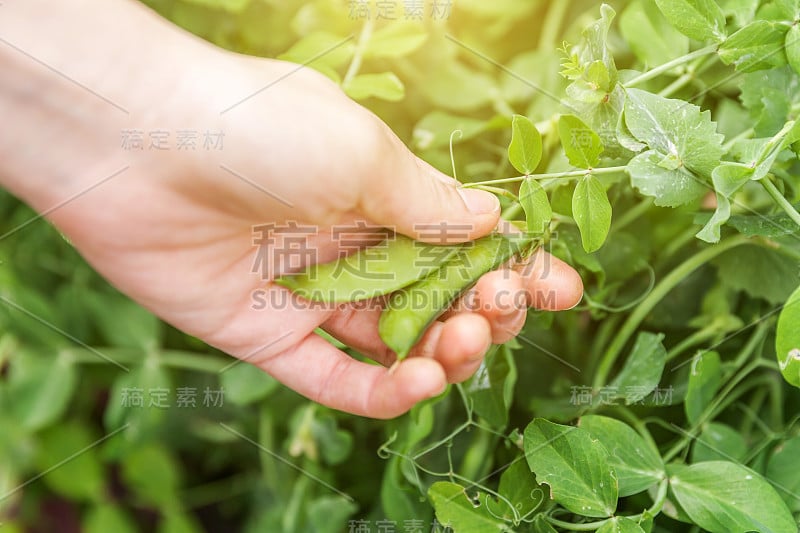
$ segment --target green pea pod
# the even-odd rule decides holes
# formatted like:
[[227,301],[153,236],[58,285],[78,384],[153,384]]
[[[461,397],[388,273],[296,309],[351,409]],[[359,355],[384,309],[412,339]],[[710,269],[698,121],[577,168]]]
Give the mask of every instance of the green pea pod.
[[461,250],[440,269],[426,277],[394,293],[390,298],[379,320],[379,335],[386,345],[396,352],[399,361],[405,358],[411,349],[421,338],[430,324],[449,308],[455,299],[477,282],[482,275],[498,267],[532,243],[532,237],[519,234],[513,235],[493,234],[462,246]]
[[439,246],[422,243],[401,235],[396,235],[375,246],[365,248],[355,253],[328,263],[311,265],[304,272],[282,276],[274,282],[288,288],[305,299],[317,302],[340,303],[364,300],[388,294],[427,276],[438,269],[460,249],[460,245],[447,245]]
[[800,387],[800,288],[798,288],[789,299],[783,309],[779,318],[776,333],[776,352],[781,371],[786,381],[796,387]]

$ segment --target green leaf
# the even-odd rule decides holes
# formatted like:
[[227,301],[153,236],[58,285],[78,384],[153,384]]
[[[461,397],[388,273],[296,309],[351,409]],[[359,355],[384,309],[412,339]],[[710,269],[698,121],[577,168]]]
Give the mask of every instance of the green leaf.
[[629,518],[621,517],[614,517],[605,524],[595,531],[598,533],[644,533],[644,530],[635,522]]
[[[173,405],[174,399],[169,392],[172,391],[170,375],[161,365],[157,357],[146,358],[142,365],[131,369],[129,373],[119,376],[114,382],[109,393],[109,398],[104,417],[104,425],[110,432],[126,424],[131,425],[124,431],[124,438],[129,442],[136,442],[158,430],[165,418],[167,409]],[[166,390],[166,406],[159,407],[160,400]]]
[[[509,467],[501,474],[498,493],[507,499],[515,508],[520,519],[524,519],[539,508],[546,499],[546,494],[542,487],[537,483],[526,462],[522,456],[513,461]],[[488,499],[489,507],[493,515],[509,521],[514,520],[515,515],[506,502],[498,500]]]
[[95,444],[98,439],[87,426],[74,422],[67,422],[53,427],[42,433],[39,439],[39,448],[36,455],[36,464],[39,472],[48,472],[44,479],[45,484],[58,494],[71,500],[84,501],[97,501],[102,498],[105,484],[103,467],[100,461]]
[[251,404],[266,397],[280,386],[279,382],[264,371],[254,365],[243,362],[238,363],[220,373],[220,382],[225,394],[225,399],[233,404],[242,406]]
[[92,318],[108,344],[117,347],[135,348],[145,351],[153,350],[160,345],[162,334],[162,324],[157,317],[147,310],[123,295],[116,293],[87,292],[84,296],[92,313]]
[[511,531],[504,522],[494,517],[490,512],[487,505],[487,495],[480,493],[473,499],[468,496],[465,488],[457,484],[448,482],[435,482],[428,491],[428,497],[435,510],[437,519],[443,526],[452,528],[460,533],[482,533]]
[[[767,215],[735,215],[731,217],[728,222],[728,226],[735,229],[744,235],[751,237],[758,236],[762,236],[772,239],[795,233],[796,229],[795,223],[787,213],[783,212],[777,214]],[[800,210],[800,204],[797,204],[793,207]]]
[[664,334],[654,334],[647,332],[640,332],[629,355],[623,368],[610,385],[618,388],[625,396],[625,403],[629,405],[637,403],[648,395],[658,386],[665,366],[667,353],[662,343]]
[[309,504],[307,509],[309,521],[313,527],[313,531],[320,533],[341,533],[341,525],[347,523],[349,517],[353,516],[358,510],[357,504],[340,496],[324,496],[314,500]]
[[505,345],[496,349],[485,358],[476,372],[464,385],[467,394],[472,401],[475,412],[480,416],[486,419],[493,427],[502,428],[506,426],[513,396],[514,385],[516,384],[517,376],[516,366],[510,351]]
[[583,246],[587,253],[593,252],[602,247],[608,235],[610,229],[612,216],[612,209],[604,187],[600,181],[592,175],[586,175],[578,182],[573,195],[572,204],[573,216],[580,230]]
[[500,75],[500,87],[502,98],[509,103],[524,102],[533,102],[533,107],[529,109],[527,115],[538,118],[544,118],[544,108],[541,115],[531,111],[546,107],[541,99],[534,98],[539,94],[555,93],[562,90],[561,83],[561,78],[558,74],[560,68],[558,55],[547,49],[534,49],[525,51],[513,57],[505,64],[507,68]]
[[13,401],[9,406],[11,414],[23,428],[33,431],[46,427],[56,421],[64,414],[77,387],[78,374],[71,356],[66,352],[61,352],[56,358],[47,357],[25,356],[25,370],[18,380],[13,377],[8,392]]
[[736,430],[724,424],[713,422],[704,426],[701,433],[694,442],[692,450],[692,463],[698,463],[706,461],[719,461],[724,460],[736,462],[743,462],[749,450],[743,436]]
[[[663,161],[657,164],[666,170],[672,170],[685,168],[702,177],[710,176],[712,171],[717,167],[724,152],[722,145],[724,137],[718,133],[709,111],[703,111],[697,106],[682,100],[668,99],[639,89],[627,89],[627,99],[625,105],[625,118],[626,124],[632,135],[658,153]],[[666,165],[669,160],[672,164]]]
[[364,100],[368,98],[373,97],[392,102],[402,100],[405,96],[405,87],[401,80],[392,72],[386,72],[377,74],[362,74],[355,77],[347,83],[343,87],[348,96],[356,100]]
[[415,126],[412,135],[415,147],[420,150],[426,150],[448,146],[453,133],[457,131],[462,132],[452,137],[454,144],[465,142],[475,137],[487,129],[489,124],[485,121],[467,117],[458,116],[437,110],[425,116]]
[[656,0],[656,4],[669,22],[682,33],[693,39],[700,41],[722,42],[726,36],[725,30],[726,22],[724,14],[718,4],[713,0]]
[[609,453],[602,444],[592,438],[589,432],[580,428],[555,424],[544,419],[536,419],[526,427],[524,434],[524,448],[529,467],[535,473],[538,482],[550,485],[550,497],[567,509],[581,516],[596,517],[607,517],[613,515],[616,508],[618,494],[616,474],[610,462],[611,458]]
[[93,508],[88,511],[83,520],[81,531],[88,533],[106,533],[110,532],[119,533],[136,533],[138,530],[135,524],[129,516],[118,506],[111,504],[104,504]]
[[562,145],[570,164],[576,167],[588,169],[598,166],[600,161],[600,155],[603,151],[603,145],[599,136],[577,117],[573,115],[562,115],[559,120],[559,133]]
[[798,528],[786,505],[770,484],[754,471],[735,463],[723,461],[710,461],[689,466],[681,465],[670,465],[668,469],[672,489],[679,503],[696,524],[712,533],[745,533],[751,531],[778,533],[794,531]]
[[601,61],[594,61],[587,66],[583,72],[581,78],[572,83],[567,87],[566,92],[569,97],[577,102],[593,105],[598,105],[608,98],[608,93],[613,87],[610,73],[607,66]]
[[428,35],[423,24],[412,21],[406,21],[392,23],[374,32],[370,38],[364,53],[364,58],[398,58],[408,55],[421,47],[427,39]]
[[651,533],[653,529],[654,520],[654,516],[650,510],[643,511],[639,520],[638,524],[642,529],[646,533]]
[[783,24],[764,20],[758,20],[749,24],[732,35],[719,49],[719,55],[722,62],[728,65],[733,64],[739,72],[750,72],[784,66],[787,62],[787,57],[784,50],[787,40],[787,26]]
[[726,16],[733,19],[735,25],[740,27],[746,25],[754,19],[760,0],[723,0],[721,6]]
[[800,27],[798,24],[794,24],[789,29],[786,36],[785,47],[785,51],[788,63],[793,68],[795,72],[800,73]]
[[800,0],[774,0],[774,5],[780,10],[780,14],[788,21],[798,21],[800,18]]
[[620,29],[623,36],[634,53],[641,62],[650,67],[660,65],[685,54],[689,53],[689,39],[667,23],[652,0],[640,0],[630,4],[620,16]]
[[298,41],[286,52],[278,56],[278,59],[308,65],[316,68],[321,66],[334,69],[342,66],[352,59],[356,44],[351,40],[346,42],[344,37],[324,31],[318,31],[309,34]]
[[328,413],[314,418],[311,430],[318,447],[322,453],[322,457],[328,465],[335,465],[341,463],[350,455],[353,447],[353,435],[349,432],[338,427],[337,419]]
[[694,425],[700,422],[700,416],[713,399],[721,385],[721,363],[719,353],[711,351],[705,351],[695,356],[692,362],[687,391],[684,406],[687,418],[690,424]]
[[[461,62],[457,61],[448,61],[444,64],[437,64],[435,74],[428,73],[418,74],[418,78],[409,80],[415,83],[415,88],[422,92],[434,108],[441,108],[453,111],[470,111],[478,108],[489,102],[493,93],[497,90],[493,78],[481,72],[471,69]],[[469,86],[469,90],[464,89]]]
[[126,487],[136,495],[137,499],[158,507],[167,507],[174,506],[177,501],[177,492],[180,482],[178,465],[167,449],[157,444],[148,444],[141,446],[133,447],[122,459],[121,475]]
[[[774,305],[782,305],[797,286],[800,279],[796,261],[770,249],[749,245],[745,245],[729,250],[712,262],[718,269],[720,279],[728,286],[736,290],[744,291],[754,298],[763,299]],[[770,273],[766,277],[763,273]]]
[[600,262],[596,254],[589,254],[584,250],[578,230],[573,227],[564,227],[559,229],[559,238],[554,244],[553,251],[558,257],[577,268],[582,267],[595,275],[601,284],[603,284],[606,276],[603,265]]
[[[612,53],[608,45],[608,35],[616,14],[613,8],[607,4],[600,4],[601,18],[590,24],[583,32],[583,41],[580,48],[580,64],[585,67],[594,64],[595,66],[589,69],[584,73],[585,79],[601,91],[609,92],[616,86],[618,79],[617,70]],[[598,62],[602,65],[602,69],[597,67]],[[600,78],[595,76],[602,72]]]
[[536,515],[533,524],[533,528],[535,533],[558,533],[556,529],[547,521],[545,514],[541,513]]
[[756,137],[768,137],[773,135],[781,129],[789,117],[792,107],[800,102],[800,75],[787,65],[786,67],[745,74],[741,86],[741,101],[748,110],[755,123],[754,127]]
[[527,175],[533,173],[540,162],[543,154],[542,139],[540,134],[533,123],[526,117],[519,115],[514,115],[512,121],[512,138],[508,150],[508,156],[509,160],[516,170],[523,174]]
[[717,206],[714,214],[701,231],[697,234],[698,238],[706,242],[713,243],[719,242],[721,235],[721,228],[729,219],[731,212],[731,199],[738,190],[753,178],[754,170],[751,166],[735,163],[724,162],[712,172],[712,180],[716,193]]
[[779,317],[776,334],[776,352],[781,371],[787,382],[800,388],[800,287],[787,300]]
[[800,512],[800,476],[796,475],[800,467],[800,436],[796,436],[782,443],[776,447],[768,461],[766,469],[766,477],[777,487],[784,500],[793,512]]
[[767,139],[755,139],[750,141],[749,149],[754,152],[743,162],[754,169],[752,180],[761,180],[769,174],[779,155],[793,143],[798,140],[800,132],[799,123],[791,119],[783,126],[779,132],[772,137]]
[[579,422],[579,427],[591,433],[610,453],[609,463],[617,474],[620,498],[642,492],[662,480],[665,476],[665,466],[658,452],[641,436],[629,426],[623,422],[609,417],[594,415],[582,416]]
[[553,216],[553,211],[546,192],[539,182],[530,177],[522,182],[519,192],[519,199],[526,216],[526,223],[528,232],[535,234],[540,234],[546,232],[550,225],[551,220]]
[[35,346],[43,346],[54,349],[69,345],[71,341],[61,333],[49,326],[54,325],[60,329],[64,330],[65,324],[61,323],[57,314],[57,310],[45,296],[19,280],[10,276],[2,281],[2,296],[10,302],[0,301],[0,320],[3,320],[3,333],[12,333],[25,342]]
[[190,515],[183,511],[171,509],[164,513],[163,518],[158,527],[157,533],[202,533],[203,529],[201,525]]
[[773,138],[762,139],[752,139],[739,142],[735,148],[742,152],[739,156],[741,163],[724,162],[712,172],[712,181],[716,190],[717,207],[714,214],[697,237],[707,242],[714,243],[718,242],[720,238],[720,227],[728,221],[731,211],[731,201],[733,197],[748,181],[763,179],[771,170],[780,153],[797,139],[797,123],[789,120]]
[[389,460],[384,470],[380,493],[381,506],[387,518],[397,522],[412,519],[424,519],[431,516],[431,502],[420,501],[419,489],[411,485],[403,476],[401,470],[401,464],[405,459],[393,455]]
[[654,202],[657,206],[668,207],[677,207],[696,200],[709,189],[700,179],[687,169],[682,167],[674,170],[663,168],[660,164],[663,159],[663,155],[651,150],[637,156],[628,163],[628,170],[631,176],[631,183],[644,195],[654,197]]

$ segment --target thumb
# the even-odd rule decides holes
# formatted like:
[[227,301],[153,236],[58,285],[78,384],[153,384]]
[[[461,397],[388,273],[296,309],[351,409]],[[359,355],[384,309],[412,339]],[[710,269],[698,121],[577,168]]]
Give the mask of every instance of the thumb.
[[480,190],[463,188],[456,180],[445,175],[417,157],[386,127],[386,135],[382,136],[382,149],[373,152],[380,155],[373,171],[361,186],[360,212],[371,221],[416,239],[432,243],[447,244],[472,240],[491,232],[498,223],[500,214],[500,203],[493,194]]

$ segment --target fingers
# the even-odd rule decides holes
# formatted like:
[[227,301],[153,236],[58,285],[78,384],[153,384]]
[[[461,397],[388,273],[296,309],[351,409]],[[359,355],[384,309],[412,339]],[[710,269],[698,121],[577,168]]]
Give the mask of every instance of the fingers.
[[448,382],[457,383],[467,380],[476,372],[492,343],[492,330],[487,319],[477,314],[466,313],[452,317],[444,323],[436,345],[436,359],[446,371]]
[[447,385],[445,373],[437,362],[426,358],[412,358],[404,361],[391,371],[384,367],[371,365],[354,360],[315,334],[311,334],[294,347],[263,362],[260,367],[288,386],[312,400],[332,408],[358,415],[384,419],[399,416],[419,402],[442,393]]
[[363,182],[359,206],[361,213],[375,223],[389,227],[418,240],[442,244],[442,235],[430,228],[445,228],[448,233],[446,243],[464,242],[488,234],[496,226],[500,213],[500,203],[493,194],[474,189],[465,189],[459,186],[457,181],[446,176],[412,154],[382,122],[378,127],[380,148],[374,152],[381,156],[378,166]]
[[[463,381],[474,371],[491,343],[498,344],[506,342],[518,335],[524,325],[528,306],[554,311],[574,307],[581,299],[583,286],[579,276],[570,266],[541,250],[521,264],[485,274],[439,321],[433,323],[411,353],[411,357],[433,358],[441,364],[449,382]],[[379,308],[359,310],[343,306],[323,325],[324,329],[347,345],[387,366],[394,362],[396,355],[383,343],[378,334]]]
[[508,269],[501,269],[483,275],[474,288],[469,291],[462,301],[465,309],[478,313],[484,317],[490,325],[493,344],[500,344],[511,340],[521,329],[524,324],[527,308],[527,298],[522,279],[516,272]]
[[[448,382],[455,383],[465,380],[474,373],[492,342],[492,328],[487,319],[478,314],[464,313],[455,316],[443,322],[437,321],[432,324],[411,352],[408,359],[430,359],[436,361],[442,368]],[[381,310],[351,310],[342,310],[322,325],[324,329],[342,342],[386,366],[390,366],[397,360],[395,355],[383,342],[376,331]],[[415,331],[407,334],[414,335]]]
[[539,310],[557,311],[571,309],[580,303],[583,295],[583,283],[578,273],[566,263],[542,250],[538,250],[522,263],[515,265],[514,269],[521,275],[526,292],[528,304]]

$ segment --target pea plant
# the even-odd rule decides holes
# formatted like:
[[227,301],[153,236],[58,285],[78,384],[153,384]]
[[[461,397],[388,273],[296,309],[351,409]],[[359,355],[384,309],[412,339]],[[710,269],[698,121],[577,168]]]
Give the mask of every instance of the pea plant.
[[[775,532],[796,532],[800,515],[800,200],[800,0],[573,0],[458,0],[447,12],[427,1],[421,13],[398,1],[391,13],[370,2],[175,0],[148,3],[175,22],[222,46],[245,53],[296,61],[321,72],[384,119],[423,158],[469,187],[495,192],[520,235],[492,234],[471,244],[440,247],[436,265],[419,261],[425,249],[398,235],[382,251],[392,282],[356,276],[335,262],[276,281],[304,298],[331,303],[386,297],[379,328],[383,341],[403,359],[428,326],[483,273],[542,247],[579,270],[585,285],[584,301],[575,309],[559,313],[531,312],[518,338],[491,349],[476,376],[392,421],[371,421],[328,410],[299,397],[253,367],[236,363],[162,323],[106,285],[55,231],[41,224],[0,241],[2,292],[0,375],[0,529],[46,528],[74,522],[85,531],[422,531]],[[6,232],[33,215],[7,195],[0,202]],[[359,263],[375,252],[368,248],[341,260]],[[425,306],[411,305],[413,293],[430,295]],[[187,399],[190,390],[202,391],[191,408]],[[137,390],[147,396],[142,404],[130,401]],[[130,369],[124,373],[98,354]],[[157,395],[168,393],[166,409]]]

